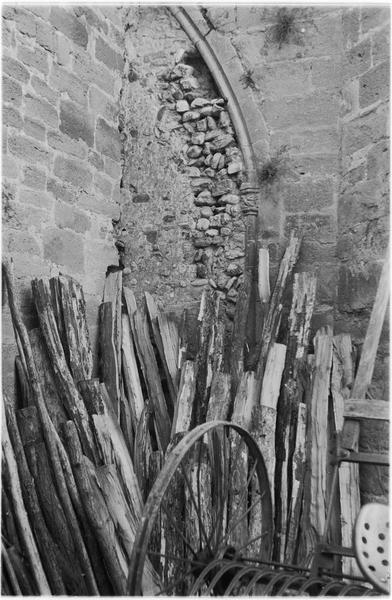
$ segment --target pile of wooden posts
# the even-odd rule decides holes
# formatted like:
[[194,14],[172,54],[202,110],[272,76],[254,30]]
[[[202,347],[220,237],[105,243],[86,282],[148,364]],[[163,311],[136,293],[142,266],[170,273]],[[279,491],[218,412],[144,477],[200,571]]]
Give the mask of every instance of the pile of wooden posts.
[[[315,302],[316,278],[311,273],[294,273],[301,241],[292,235],[280,266],[272,294],[269,288],[268,252],[259,250],[260,337],[252,370],[246,370],[245,324],[250,283],[245,279],[234,319],[232,337],[228,340],[219,294],[212,290],[204,291],[197,320],[197,336],[190,336],[186,315],[178,328],[145,292],[145,306],[137,306],[133,292],[122,284],[122,269],[109,267],[99,312],[100,378],[93,378],[93,362],[85,315],[85,303],[81,286],[68,276],[33,280],[32,290],[40,328],[27,332],[16,301],[10,262],[2,264],[18,349],[16,398],[4,397],[2,443],[2,594],[125,595],[128,565],[143,504],[176,436],[209,419],[233,420],[249,430],[259,444],[267,466],[275,513],[274,558],[280,562],[305,564],[323,532],[329,489],[328,455],[334,448],[334,434],[341,429],[354,377],[350,335],[333,336],[331,329],[320,329],[310,341],[310,324]],[[341,492],[335,520],[335,541],[351,546],[351,526],[359,505],[358,472],[349,466],[340,475]],[[145,570],[145,590],[154,591],[156,573],[148,563]]]

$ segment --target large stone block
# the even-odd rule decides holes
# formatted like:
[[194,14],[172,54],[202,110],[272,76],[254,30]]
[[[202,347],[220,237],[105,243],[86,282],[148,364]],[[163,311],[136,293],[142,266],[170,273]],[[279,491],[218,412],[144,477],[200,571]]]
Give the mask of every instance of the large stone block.
[[332,126],[336,124],[340,108],[340,101],[335,94],[323,91],[317,92],[301,97],[297,97],[271,100],[267,99],[264,104],[264,115],[268,126],[274,129],[297,128],[309,128],[312,126]]
[[18,110],[17,110],[11,106],[5,106],[2,111],[3,125],[13,127],[17,129],[21,129],[23,124],[22,118]]
[[360,24],[360,14],[361,10],[359,6],[357,7],[344,7],[343,10],[342,20],[343,26],[343,34],[345,46],[350,48],[357,43],[359,38]]
[[320,211],[331,206],[334,201],[334,186],[331,178],[327,178],[319,180],[315,180],[310,177],[303,177],[299,182],[286,182],[280,186],[280,195],[284,202],[285,209],[289,212],[313,212]]
[[37,20],[36,29],[36,38],[37,42],[43,49],[53,53],[56,51],[56,45],[57,47],[56,38],[56,34],[54,28],[48,23],[44,21]]
[[98,60],[103,62],[110,70],[116,70],[120,73],[122,73],[124,66],[124,60],[122,55],[117,52],[108,44],[100,37],[97,37],[95,44],[95,56]]
[[41,72],[42,74],[47,75],[49,71],[48,62],[48,58],[47,54],[43,49],[35,47],[36,48],[29,48],[25,46],[18,46],[17,51],[17,57],[23,64],[34,68]]
[[70,184],[77,188],[89,191],[91,185],[92,177],[91,173],[88,169],[81,166],[79,161],[68,159],[57,155],[54,165],[54,174],[65,182]]
[[34,37],[36,34],[36,20],[27,12],[23,8],[19,7],[15,7],[14,19],[16,24],[17,31],[29,37]]
[[359,150],[368,146],[373,142],[377,142],[382,138],[388,136],[388,111],[386,106],[380,106],[371,112],[349,122],[344,124],[342,142],[343,156],[351,155]]
[[115,161],[119,161],[121,157],[121,147],[120,136],[118,130],[111,126],[103,119],[99,118],[97,122],[96,131],[96,150]]
[[42,98],[37,97],[30,94],[25,94],[24,100],[26,115],[30,117],[35,119],[39,119],[47,126],[57,129],[58,127],[58,116],[57,109],[51,104]]
[[11,78],[4,76],[2,79],[2,96],[3,102],[8,102],[14,104],[12,105],[20,106],[22,99],[22,89],[20,84],[15,80]]
[[40,141],[45,142],[46,130],[42,123],[36,121],[25,116],[23,129],[26,134],[27,135],[36,139]]
[[110,71],[104,65],[95,63],[86,53],[76,52],[74,58],[74,70],[75,74],[85,81],[98,86],[104,91],[111,95],[114,95],[114,78]]
[[338,176],[340,171],[340,165],[339,156],[335,154],[320,154],[313,155],[292,155],[289,162],[290,166],[290,172],[294,173],[301,178],[304,175],[308,174],[318,177],[326,175],[333,175]]
[[372,54],[373,60],[373,65],[375,65],[379,62],[389,59],[390,55],[390,27],[388,23],[381,30],[374,33],[373,38]]
[[117,120],[119,112],[119,107],[118,103],[113,102],[106,94],[96,87],[95,85],[90,86],[88,97],[89,97],[89,107],[97,114],[101,116],[108,121],[114,122]]
[[62,229],[70,229],[78,233],[83,233],[90,229],[91,224],[91,220],[85,212],[80,210],[76,207],[67,203],[57,201],[55,205],[55,225]]
[[72,139],[60,131],[52,130],[54,131],[49,131],[47,137],[48,145],[55,150],[61,151],[68,155],[77,157],[82,159],[86,158],[87,154],[87,148],[84,142]]
[[386,6],[372,6],[368,5],[361,8],[361,29],[363,34],[367,33],[369,30],[374,29],[385,24],[390,22],[390,9]]
[[30,77],[29,71],[26,68],[21,62],[9,56],[3,55],[2,62],[3,73],[17,80],[22,83],[26,83],[29,81]]
[[265,96],[271,98],[278,98],[295,95],[302,95],[311,91],[311,62],[306,62],[283,61],[277,63],[256,65],[251,77],[261,90],[262,89]]
[[364,269],[355,272],[349,265],[342,265],[339,271],[338,298],[338,305],[340,310],[347,312],[353,312],[362,311],[365,309],[371,309],[374,302],[376,292],[380,275],[381,265],[377,263],[375,264],[370,264]]
[[108,26],[106,22],[98,16],[95,10],[90,7],[86,6],[74,6],[74,12],[77,17],[85,17],[86,22],[92,27],[93,27],[99,31],[104,33],[106,35],[108,32]]
[[48,20],[50,13],[50,5],[38,5],[28,4],[28,6],[27,10],[31,13],[44,20]]
[[316,88],[333,90],[334,89],[340,89],[342,86],[342,77],[340,60],[335,57],[331,58],[327,57],[313,60],[311,66],[311,83]]
[[72,7],[70,6],[66,9],[59,6],[52,6],[49,18],[54,27],[60,31],[76,44],[87,49],[88,37],[87,29],[73,13],[72,15]]
[[87,145],[91,147],[94,145],[94,119],[85,111],[81,111],[80,108],[70,101],[62,100],[60,103],[60,131],[66,134],[70,137],[76,140],[80,139],[86,142]]
[[8,140],[8,148],[11,154],[29,163],[37,163],[41,165],[48,165],[49,159],[49,153],[39,142],[32,140],[22,135],[15,134],[10,136]]
[[385,61],[365,73],[360,79],[359,97],[360,107],[364,108],[380,100],[384,100],[389,97],[390,83],[390,70],[389,61]]
[[390,162],[389,141],[385,139],[376,144],[372,145],[367,155],[367,179],[371,180],[381,176],[384,179],[386,184],[388,184],[388,178],[390,167]]
[[2,177],[6,179],[19,179],[20,170],[18,165],[14,158],[6,154],[2,156]]
[[19,231],[7,231],[3,243],[3,250],[13,255],[17,253],[36,256],[41,256],[41,250],[40,245],[33,235],[24,230]]
[[338,154],[339,144],[339,132],[336,123],[329,127],[325,127],[314,129],[305,128],[301,131],[292,133],[288,138],[282,139],[282,132],[276,132],[274,144],[276,148],[284,144],[290,145],[290,154],[296,152],[307,155],[320,153],[329,154]]
[[50,177],[47,182],[47,191],[51,193],[55,199],[59,199],[69,203],[73,203],[78,199],[78,195],[77,191],[73,187],[68,184],[54,178]]
[[340,220],[348,226],[352,228],[358,223],[365,223],[373,219],[387,215],[388,196],[383,191],[381,186],[377,186],[373,180],[361,181],[351,187],[340,197],[338,214]]
[[31,80],[31,84],[33,88],[37,95],[42,97],[52,104],[56,104],[58,97],[58,93],[54,90],[48,86],[47,82],[36,76],[34,74]]
[[343,66],[343,75],[344,79],[349,79],[360,75],[366,71],[371,65],[371,43],[370,39],[366,39],[355,45],[352,49],[348,51],[344,57]]
[[320,242],[334,243],[336,240],[337,228],[336,217],[332,214],[310,213],[304,214],[295,214],[286,216],[285,221],[284,235],[288,239],[292,230],[300,233],[305,237],[311,240],[316,240]]
[[106,177],[97,171],[94,175],[93,185],[94,183],[94,190],[106,198],[110,198],[112,193],[112,182]]
[[23,168],[23,177],[22,182],[26,187],[35,189],[40,190],[44,190],[46,186],[46,173],[39,168],[28,165]]
[[82,105],[86,105],[87,103],[88,83],[82,78],[77,77],[74,73],[70,73],[67,69],[54,63],[52,66],[49,82],[50,86],[61,92],[67,93],[70,99]]
[[49,212],[53,206],[53,202],[52,198],[48,195],[44,193],[40,190],[35,190],[24,188],[20,188],[18,198],[21,203],[31,205],[45,210]]
[[84,273],[84,249],[83,236],[68,230],[51,227],[43,231],[44,258],[60,266],[63,266],[71,270],[72,273]]

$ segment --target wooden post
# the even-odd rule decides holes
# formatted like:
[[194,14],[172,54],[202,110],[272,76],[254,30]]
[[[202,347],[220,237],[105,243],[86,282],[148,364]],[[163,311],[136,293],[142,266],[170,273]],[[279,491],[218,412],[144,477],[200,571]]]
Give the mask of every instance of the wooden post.
[[80,382],[80,386],[92,421],[95,435],[103,464],[108,464],[115,463],[119,471],[127,500],[131,510],[132,510],[138,519],[142,511],[142,503],[140,490],[131,459],[124,437],[114,414],[106,389],[105,384],[101,384],[95,378],[89,381]]
[[66,440],[67,450],[73,467],[73,471],[88,520],[94,532],[101,551],[104,557],[106,567],[112,584],[116,594],[125,595],[127,571],[127,562],[116,538],[114,525],[109,512],[98,485],[94,467],[87,457],[83,455],[75,426],[71,420],[64,425],[64,433]]
[[[86,584],[91,594],[98,595],[98,589],[91,565],[77,521],[72,503],[69,495],[60,460],[62,445],[57,433],[49,417],[44,400],[38,374],[34,360],[28,335],[15,299],[15,294],[12,277],[11,262],[3,261],[2,265],[4,280],[7,288],[9,304],[15,331],[19,341],[20,350],[23,354],[34,403],[37,407],[43,430],[44,436],[52,466],[58,492],[74,541],[77,555],[86,577]],[[67,369],[66,365],[62,367]]]
[[[350,396],[353,380],[352,347],[350,334],[341,334],[333,337],[333,360],[331,385],[334,427],[338,440],[341,437],[344,425],[344,398]],[[338,487],[340,512],[341,544],[346,547],[352,547],[353,518],[355,519],[360,507],[359,488],[359,464],[342,462],[339,468],[338,479],[339,483]],[[361,574],[355,559],[349,557],[342,557],[342,572],[356,576]]]
[[51,297],[48,282],[43,279],[39,280],[35,278],[32,282],[33,296],[35,303],[41,328],[43,334],[50,359],[52,364],[59,393],[68,415],[74,420],[85,452],[92,460],[96,460],[97,456],[94,441],[88,419],[88,415],[82,399],[76,387],[75,383],[69,370],[63,348],[60,340],[54,315],[51,305]]
[[23,544],[23,548],[28,557],[34,580],[40,595],[51,595],[51,590],[41,560],[22,497],[22,491],[17,466],[7,428],[3,404],[2,429],[2,448],[6,471],[5,472],[10,494],[12,501],[14,512]]
[[271,348],[268,355],[265,368],[260,399],[260,409],[258,412],[259,418],[252,431],[256,437],[259,446],[263,456],[268,474],[271,493],[272,505],[274,507],[275,466],[276,460],[275,445],[276,413],[282,376],[285,363],[286,349],[286,345],[275,343]]
[[320,329],[317,333],[314,340],[315,352],[315,367],[312,390],[311,411],[311,490],[310,523],[318,539],[323,533],[325,525],[327,497],[327,453],[328,403],[332,357],[332,332],[329,327],[324,330]]
[[147,386],[148,393],[154,415],[154,420],[157,433],[158,442],[160,449],[165,450],[169,442],[171,425],[164,393],[162,387],[159,371],[156,361],[153,348],[150,340],[146,316],[137,310],[133,316],[133,320],[136,346],[143,373],[144,379]]
[[50,534],[46,526],[39,502],[34,479],[31,475],[24,452],[23,447],[12,404],[8,396],[4,392],[3,396],[5,407],[7,426],[17,465],[22,492],[23,499],[35,537],[40,554],[43,566],[53,593],[58,595],[65,594],[66,590],[57,559],[58,551]]
[[172,424],[171,437],[172,438],[178,433],[187,431],[190,429],[196,386],[195,362],[187,360],[183,363],[179,388]]
[[122,369],[125,392],[130,406],[132,421],[135,430],[144,408],[144,401],[136,359],[134,345],[130,325],[129,316],[123,313],[122,320]]

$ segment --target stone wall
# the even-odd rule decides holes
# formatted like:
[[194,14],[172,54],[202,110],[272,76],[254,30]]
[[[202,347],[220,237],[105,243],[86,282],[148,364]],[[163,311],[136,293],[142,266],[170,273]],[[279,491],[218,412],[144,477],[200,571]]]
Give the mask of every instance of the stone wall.
[[[122,173],[120,136],[118,131],[119,97],[122,83],[124,44],[123,40],[122,9],[111,6],[29,6],[4,6],[2,15],[3,65],[3,253],[14,257],[16,281],[21,303],[29,328],[35,325],[29,282],[32,277],[51,276],[61,272],[75,277],[82,283],[86,296],[90,330],[94,338],[98,304],[102,292],[106,265],[119,263],[114,245],[112,219],[119,219],[120,182]],[[11,380],[15,350],[8,311],[6,307],[3,322],[3,371],[5,380]]]
[[[341,176],[339,193],[337,263],[339,267],[338,293],[335,315],[335,330],[350,332],[355,344],[360,347],[365,334],[388,244],[389,232],[389,70],[390,10],[386,7],[368,7],[347,9],[343,11],[344,83],[342,90],[343,100],[340,122],[341,146]],[[370,392],[373,397],[387,399],[389,384],[389,329],[386,322],[383,330],[377,356],[376,365]],[[388,493],[387,470],[363,467],[362,490],[364,501],[371,502]],[[371,425],[369,421],[361,427],[360,448],[365,451],[388,451],[388,424]]]
[[244,227],[241,214],[239,191],[242,179],[242,160],[224,100],[220,98],[206,66],[185,35],[165,8],[129,8],[126,21],[128,29],[126,71],[128,75],[123,92],[125,153],[127,157],[123,180],[123,195],[126,200],[123,205],[120,234],[125,279],[139,296],[147,287],[167,308],[183,309],[199,299],[203,286],[209,285],[218,290],[228,302],[226,311],[232,316],[243,269],[244,247]]

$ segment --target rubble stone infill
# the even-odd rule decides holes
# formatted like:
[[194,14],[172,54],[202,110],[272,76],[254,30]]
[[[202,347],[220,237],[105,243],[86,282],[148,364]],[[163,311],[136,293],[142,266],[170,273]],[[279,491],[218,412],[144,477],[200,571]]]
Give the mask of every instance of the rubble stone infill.
[[182,169],[191,179],[191,186],[194,196],[194,205],[198,208],[192,233],[193,244],[196,250],[194,257],[196,265],[196,279],[191,282],[193,286],[209,285],[220,291],[230,304],[227,310],[229,317],[233,312],[244,267],[244,226],[240,205],[240,188],[243,178],[243,163],[241,151],[238,147],[229,115],[225,107],[226,99],[206,97],[207,93],[201,86],[191,65],[179,63],[162,75],[166,89],[165,97],[168,108],[177,113],[180,119],[180,125],[187,139],[181,151]]

